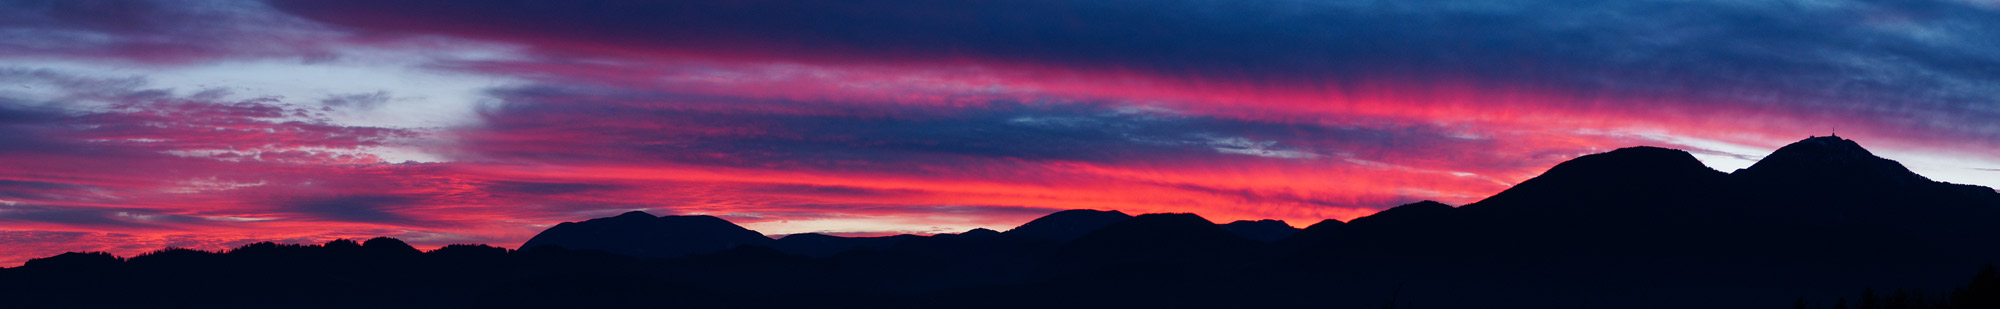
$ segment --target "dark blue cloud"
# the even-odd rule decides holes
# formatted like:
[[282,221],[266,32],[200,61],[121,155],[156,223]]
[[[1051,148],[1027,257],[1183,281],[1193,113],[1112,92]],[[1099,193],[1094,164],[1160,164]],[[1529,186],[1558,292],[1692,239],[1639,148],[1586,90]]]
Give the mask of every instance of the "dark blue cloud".
[[68,115],[55,110],[30,106],[18,101],[0,98],[0,153],[10,153],[56,151],[81,147],[58,139],[52,136],[68,132],[61,127],[63,119],[67,119]]
[[37,181],[9,180],[0,179],[0,199],[23,199],[42,200],[57,199],[67,194],[74,194],[93,187],[79,184]]
[[321,104],[330,108],[350,108],[360,110],[367,110],[380,107],[387,103],[393,99],[388,92],[384,91],[375,91],[377,92],[330,95],[320,100]]
[[526,43],[556,52],[623,48],[720,57],[768,57],[782,60],[899,62],[980,59],[993,63],[1144,71],[1165,75],[1262,83],[1319,85],[1385,78],[1473,78],[1482,82],[1560,87],[1573,91],[1667,93],[1739,104],[1748,101],[1869,109],[1870,104],[1924,104],[1914,110],[1947,117],[1967,104],[1993,104],[2000,73],[2000,8],[1969,1],[1846,2],[1729,1],[1519,1],[1501,3],[1449,1],[959,1],[871,0],[867,1],[675,1],[669,2],[583,1],[494,3],[487,1],[276,1],[278,9],[309,18],[381,33],[445,34]]
[[281,206],[284,211],[305,215],[302,219],[330,221],[392,224],[410,226],[426,226],[430,224],[421,220],[394,212],[397,210],[411,207],[420,204],[421,198],[398,195],[345,195],[341,196],[298,198]]
[[312,23],[274,12],[259,2],[236,1],[80,0],[0,0],[0,39],[0,57],[71,58],[95,61],[111,61],[165,64],[266,57],[323,58],[327,55],[322,46],[333,34],[319,31]]
[[[485,111],[483,125],[458,132],[470,160],[498,159],[581,163],[662,161],[709,166],[854,171],[910,171],[990,160],[1036,162],[1054,161],[1173,166],[1191,162],[1225,162],[1231,160],[1330,160],[1353,159],[1381,162],[1405,162],[1412,158],[1452,157],[1438,153],[1499,146],[1504,140],[1459,137],[1456,128],[1429,125],[1276,123],[1178,113],[1170,110],[1108,103],[1079,104],[995,101],[981,106],[932,109],[893,105],[863,105],[713,97],[595,88],[586,91],[554,87],[528,87],[494,92],[506,102]],[[1534,165],[1544,162],[1514,158],[1502,160],[1489,156],[1465,156],[1468,160],[1430,161],[1441,168],[1472,170]],[[772,112],[774,105],[794,108],[794,112]]]
[[133,229],[169,229],[188,224],[205,224],[208,220],[202,217],[170,213],[159,210],[135,208],[114,208],[42,205],[18,203],[0,204],[0,222],[47,223],[98,228]]
[[51,207],[28,205],[9,205],[0,207],[0,221],[51,223],[67,225],[99,227],[123,227],[142,228],[153,227],[148,225],[118,218],[114,212],[96,209],[61,207]]

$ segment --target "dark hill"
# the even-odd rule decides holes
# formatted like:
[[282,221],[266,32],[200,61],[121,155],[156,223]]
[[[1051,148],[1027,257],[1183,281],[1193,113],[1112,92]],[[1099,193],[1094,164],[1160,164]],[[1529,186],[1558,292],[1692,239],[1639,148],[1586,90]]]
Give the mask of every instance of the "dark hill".
[[1764,183],[1790,183],[1843,188],[1864,187],[1893,187],[1926,184],[1932,181],[1909,170],[1898,162],[1876,156],[1853,141],[1832,136],[1810,138],[1782,147],[1749,167],[1738,171],[1733,174],[1748,181]]
[[712,216],[672,216],[656,217],[643,212],[633,211],[613,217],[595,219],[573,223],[561,223],[535,236],[522,245],[523,250],[546,246],[554,246],[574,250],[597,250],[629,256],[648,258],[672,258],[692,254],[716,252],[746,244],[765,245],[772,240],[759,233]]
[[[1538,286],[1563,286],[1570,291],[1595,295],[1571,304],[1644,302],[1649,307],[1726,307],[1723,303],[1756,303],[1782,307],[1784,299],[1764,296],[1793,291],[1855,290],[1880,282],[1930,283],[1925,288],[1939,289],[1962,271],[2000,258],[1995,246],[1971,245],[1999,243],[2000,202],[1988,188],[1931,182],[1842,138],[1816,137],[1787,146],[1752,167],[1730,175],[1711,170],[1683,151],[1645,146],[1579,157],[1487,199],[1458,208],[1432,203],[1405,205],[1352,221],[1336,234],[1279,269],[1317,269],[1306,272],[1409,282],[1404,292],[1438,293],[1499,302],[1531,302],[1519,297]],[[1717,290],[1705,300],[1665,298],[1653,293],[1671,289]],[[1329,261],[1375,265],[1367,270],[1322,267]],[[1438,304],[1448,307],[1481,307],[1477,302]]]
[[1297,233],[1299,229],[1293,227],[1280,220],[1271,220],[1267,219],[1257,221],[1241,220],[1222,225],[1222,228],[1241,237],[1266,243],[1276,242]]
[[1238,236],[1197,215],[1178,213],[1174,214],[1145,214],[1108,226],[1079,238],[1062,248],[1053,259],[1059,273],[1083,273],[1092,276],[1107,276],[1117,278],[1173,278],[1206,274],[1231,268],[1260,253],[1261,243]]
[[1598,154],[1586,155],[1557,165],[1548,171],[1484,200],[1464,206],[1475,215],[1501,216],[1496,220],[1519,220],[1540,217],[1586,215],[1658,215],[1662,212],[1675,212],[1709,205],[1728,175],[1709,168],[1685,151],[1653,147],[1631,147]]
[[768,244],[773,248],[783,252],[813,257],[825,257],[861,248],[876,249],[888,248],[919,237],[914,235],[900,235],[876,237],[843,237],[812,233],[786,235]]
[[1068,242],[1107,226],[1124,221],[1133,217],[1118,211],[1084,210],[1080,209],[1056,212],[1034,220],[1002,233],[1006,237],[1035,240],[1061,242]]
[[1427,200],[1393,207],[1368,216],[1361,217],[1342,225],[1346,228],[1360,228],[1365,229],[1374,226],[1398,226],[1430,221],[1445,220],[1444,217],[1452,215],[1455,211],[1454,207],[1441,203]]
[[[1923,234],[1927,237],[1958,237],[1947,234],[1975,232],[1952,228],[1990,222],[2000,215],[1992,205],[2000,205],[2000,194],[1987,187],[1937,182],[1911,172],[1898,162],[1875,156],[1856,142],[1835,137],[1815,137],[1781,148],[1756,164],[1731,174],[1738,198],[1751,205],[1748,209],[1773,220],[1888,226]],[[1978,236],[1987,236],[1995,233],[1969,233]]]
[[105,252],[69,252],[54,256],[27,260],[22,267],[27,268],[76,271],[107,267],[119,264],[124,260]]
[[386,237],[375,237],[364,242],[359,246],[363,249],[379,255],[416,255],[424,252],[417,249],[398,239]]
[[1116,223],[1085,235],[1068,245],[1073,251],[1108,251],[1131,252],[1159,250],[1164,251],[1144,253],[1146,255],[1165,255],[1182,251],[1209,251],[1250,246],[1249,239],[1238,236],[1197,215],[1188,213],[1143,214],[1126,221]]
[[1326,219],[1299,230],[1288,237],[1280,240],[1276,243],[1276,247],[1287,252],[1293,252],[1311,247],[1323,246],[1323,242],[1333,239],[1341,235],[1340,231],[1347,223],[1334,219]]

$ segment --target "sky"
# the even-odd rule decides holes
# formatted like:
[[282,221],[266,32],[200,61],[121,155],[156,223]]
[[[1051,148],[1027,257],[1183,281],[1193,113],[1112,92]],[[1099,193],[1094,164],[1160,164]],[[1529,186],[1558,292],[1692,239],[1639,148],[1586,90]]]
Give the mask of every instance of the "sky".
[[1635,145],[1686,149],[1712,168],[1731,172],[1792,141],[1835,132],[1938,181],[2000,187],[2000,1],[1482,1],[872,0],[838,1],[34,1],[0,0],[0,249],[0,267],[67,251],[105,251],[128,256],[169,246],[213,250],[259,241],[314,243],[339,238],[397,237],[423,249],[464,242],[513,247],[550,225],[627,212],[715,215],[771,235],[813,232],[846,235],[954,233],[980,227],[1003,230],[1053,211],[1084,208],[1140,213],[1193,212],[1216,222],[1270,218],[1302,227],[1323,219],[1346,220],[1422,199],[1462,205],[1499,192],[1569,158]]

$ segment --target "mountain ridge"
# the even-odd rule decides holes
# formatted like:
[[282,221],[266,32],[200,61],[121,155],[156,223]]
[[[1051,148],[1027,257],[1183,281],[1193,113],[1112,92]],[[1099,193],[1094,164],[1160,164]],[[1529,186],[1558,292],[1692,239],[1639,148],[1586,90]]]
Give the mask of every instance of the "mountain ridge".
[[678,257],[692,254],[716,252],[747,244],[764,245],[773,241],[768,237],[717,217],[702,215],[656,217],[645,212],[631,211],[612,217],[561,223],[542,232],[522,244],[521,249],[532,249],[545,246],[558,246],[574,250],[598,250],[638,257]]
[[[852,238],[803,233],[774,240],[719,218],[706,216],[655,216],[641,212],[555,225],[514,251],[484,246],[453,246],[423,253],[390,238],[311,245],[254,244],[227,252],[168,250],[126,259],[104,254],[63,254],[0,271],[0,297],[53,302],[75,299],[72,291],[125,291],[129,287],[97,285],[87,278],[204,278],[205,273],[283,281],[276,274],[306,274],[310,287],[356,295],[373,288],[342,285],[360,280],[345,273],[400,279],[386,284],[446,295],[519,295],[518,304],[552,305],[586,300],[605,305],[634,303],[649,293],[665,293],[684,303],[735,307],[866,307],[870,306],[949,307],[964,299],[984,299],[990,307],[1046,306],[1051,303],[1138,306],[1300,307],[1380,307],[1384,296],[1441,308],[1629,307],[1633,308],[1782,307],[1799,298],[1826,299],[1882,283],[1917,289],[1946,290],[1966,272],[1999,259],[2000,191],[1897,176],[1908,171],[1846,139],[1815,137],[1787,146],[1770,164],[1726,174],[1703,166],[1686,151],[1655,147],[1633,147],[1577,157],[1491,197],[1459,207],[1433,201],[1413,202],[1349,221],[1325,220],[1299,230],[1276,220],[1216,223],[1194,214],[1129,214],[1100,210],[1062,210],[1002,232],[979,228],[965,233]],[[288,295],[284,287],[230,282],[204,282],[267,295]],[[314,265],[326,268],[308,272],[268,272],[286,265]],[[390,293],[363,298],[389,303],[421,296]],[[407,277],[442,268],[459,278]],[[213,293],[167,286],[162,295]],[[1834,176],[1889,179],[1847,181]]]

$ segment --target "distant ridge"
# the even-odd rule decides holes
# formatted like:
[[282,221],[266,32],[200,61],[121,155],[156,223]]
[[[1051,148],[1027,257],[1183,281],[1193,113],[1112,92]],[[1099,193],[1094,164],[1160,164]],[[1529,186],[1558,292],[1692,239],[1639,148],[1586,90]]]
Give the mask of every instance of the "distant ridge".
[[921,237],[913,235],[902,235],[875,237],[842,237],[813,233],[787,235],[770,243],[772,247],[785,253],[801,255],[812,257],[827,257],[840,253],[860,249],[881,249],[895,246],[911,239]]
[[1912,185],[1930,183],[1934,181],[1910,171],[1897,161],[1878,157],[1854,141],[1831,136],[1809,138],[1780,148],[1748,168],[1742,169],[1732,174],[1754,181],[1803,183],[1842,187],[1876,185]]
[[[1749,168],[1730,173],[1711,170],[1683,150],[1637,146],[1575,158],[1493,196],[1461,207],[1422,200],[1349,221],[1325,220],[1299,230],[1275,219],[1217,224],[1194,214],[1144,214],[1134,217],[1118,211],[1070,210],[1055,212],[1004,232],[985,229],[929,236],[847,237],[800,233],[775,240],[712,216],[654,216],[641,212],[556,225],[523,244],[523,251],[461,244],[423,253],[395,239],[339,240],[322,245],[253,244],[225,252],[169,249],[126,259],[100,253],[66,253],[0,271],[0,298],[28,307],[121,306],[235,307],[484,306],[618,306],[671,304],[694,307],[790,308],[807,307],[977,307],[1000,308],[1206,307],[1459,308],[1784,308],[1804,302],[1826,304],[1869,288],[1892,289],[1906,301],[1975,303],[2000,298],[1990,265],[2000,258],[2000,193],[1990,188],[1930,181],[1843,138],[1814,137],[1786,146]],[[1974,286],[1958,287],[1977,268]]]
[[1222,225],[1222,228],[1236,235],[1249,239],[1267,243],[1273,243],[1289,237],[1300,231],[1281,220],[1272,220],[1266,219],[1257,221],[1243,220],[1236,221]]
[[1118,211],[1106,211],[1078,209],[1061,211],[1033,220],[1018,227],[1002,232],[1002,235],[1009,237],[1062,242],[1068,242],[1107,226],[1130,219],[1133,217]]
[[1592,212],[1611,205],[1626,204],[1630,207],[1674,207],[1667,204],[1680,205],[1698,204],[1689,200],[1712,193],[1706,191],[1722,183],[1728,175],[1710,168],[1685,151],[1654,147],[1631,147],[1598,154],[1585,155],[1557,165],[1546,172],[1483,200],[1467,205],[1466,209],[1475,210],[1498,205],[1521,208],[1533,208],[1535,212]]
[[632,211],[613,217],[588,220],[581,222],[559,224],[538,234],[523,244],[520,248],[531,249],[547,246],[554,246],[574,250],[598,250],[635,257],[670,258],[702,253],[712,253],[746,244],[766,245],[773,240],[757,232],[746,229],[722,219],[710,216],[673,216],[655,217],[644,212]]
[[1186,213],[1143,214],[1111,225],[1086,235],[1063,247],[1054,258],[1054,263],[1066,268],[1057,271],[1066,273],[1076,272],[1132,278],[1168,278],[1218,270],[1202,268],[1217,265],[1227,265],[1239,263],[1258,253],[1259,243],[1232,233],[1198,215]]

